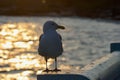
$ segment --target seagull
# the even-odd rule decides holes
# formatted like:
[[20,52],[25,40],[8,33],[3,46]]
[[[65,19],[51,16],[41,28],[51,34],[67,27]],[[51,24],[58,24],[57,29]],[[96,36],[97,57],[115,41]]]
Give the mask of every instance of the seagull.
[[46,62],[46,70],[44,70],[44,72],[48,72],[52,70],[50,70],[48,69],[47,64],[48,59],[51,58],[55,60],[55,69],[53,70],[52,71],[59,72],[57,71],[61,71],[61,70],[57,68],[57,57],[61,55],[62,55],[63,51],[62,42],[62,38],[60,34],[56,32],[58,31],[55,30],[60,29],[65,29],[65,27],[60,25],[59,25],[53,21],[47,21],[43,26],[43,34],[40,35],[39,42],[38,52],[39,54],[40,55],[44,57]]

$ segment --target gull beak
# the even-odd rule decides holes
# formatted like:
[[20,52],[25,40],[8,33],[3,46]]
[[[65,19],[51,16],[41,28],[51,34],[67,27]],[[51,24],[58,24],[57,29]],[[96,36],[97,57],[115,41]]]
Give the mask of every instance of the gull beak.
[[58,28],[61,29],[65,29],[65,27],[63,26],[58,25]]

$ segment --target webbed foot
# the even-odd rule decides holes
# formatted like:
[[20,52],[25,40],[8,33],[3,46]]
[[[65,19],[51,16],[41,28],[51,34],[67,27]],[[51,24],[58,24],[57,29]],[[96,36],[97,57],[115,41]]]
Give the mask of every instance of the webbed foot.
[[44,70],[43,71],[43,72],[47,72],[48,73],[52,71],[48,69]]
[[62,70],[55,68],[55,69],[51,71],[53,72],[60,72]]

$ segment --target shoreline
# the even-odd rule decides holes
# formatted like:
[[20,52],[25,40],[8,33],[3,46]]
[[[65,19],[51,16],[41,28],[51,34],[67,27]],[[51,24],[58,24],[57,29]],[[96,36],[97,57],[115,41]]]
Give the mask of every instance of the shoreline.
[[6,16],[10,17],[8,16],[17,17],[41,17],[39,16],[48,17],[77,17],[84,18],[97,19],[101,19],[114,20],[118,20],[119,22],[120,18],[120,15],[113,16],[115,17],[105,15],[105,16],[97,15],[93,16],[95,15],[74,15],[70,14],[68,15],[64,14],[66,15],[62,14],[54,14],[56,15],[50,14],[43,15],[39,14],[39,15],[34,14],[30,15],[32,14],[24,15],[25,14],[15,15],[11,14],[13,15],[9,14],[0,14],[0,16]]

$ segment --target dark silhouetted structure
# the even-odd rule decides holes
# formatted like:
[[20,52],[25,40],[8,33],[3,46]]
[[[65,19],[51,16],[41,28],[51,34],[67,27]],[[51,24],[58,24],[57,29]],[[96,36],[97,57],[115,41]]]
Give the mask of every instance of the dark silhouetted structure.
[[73,0],[1,0],[0,3],[0,14],[3,15],[17,15],[21,16],[19,15],[28,16],[58,16],[60,15],[65,16],[77,16],[90,17],[94,18],[95,17],[103,17],[101,18],[108,17],[112,17],[117,19],[118,18],[119,20],[120,16],[120,0],[75,0],[77,1]]

